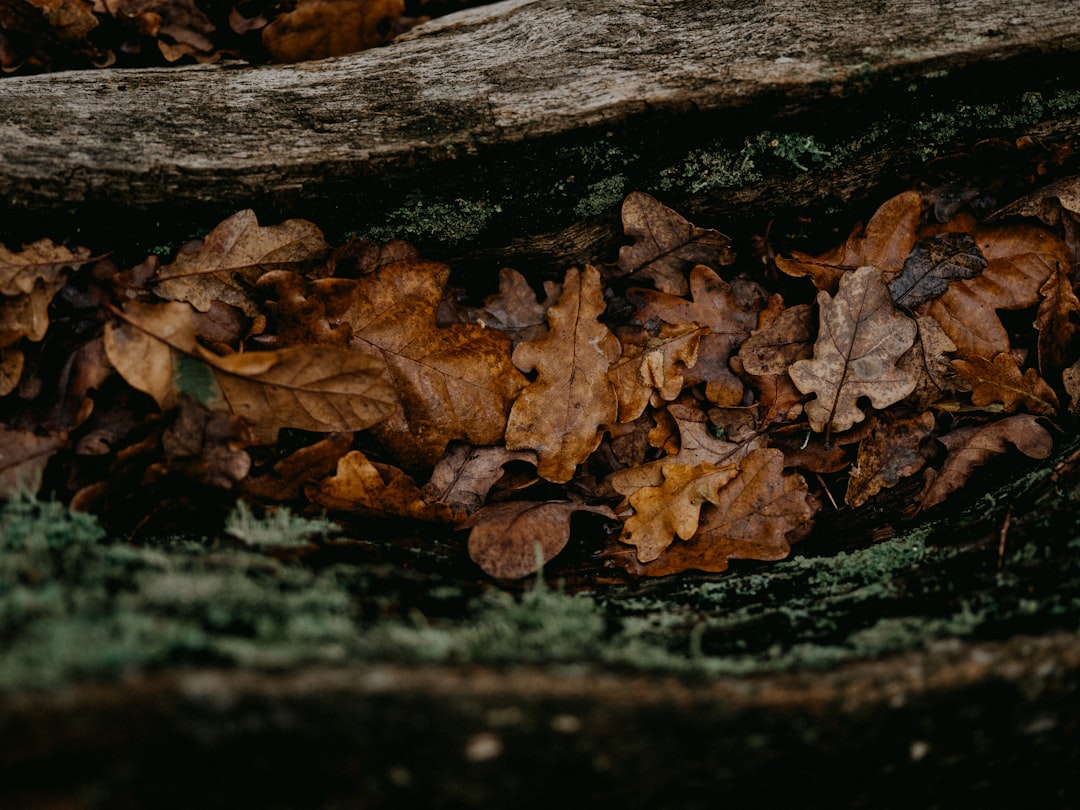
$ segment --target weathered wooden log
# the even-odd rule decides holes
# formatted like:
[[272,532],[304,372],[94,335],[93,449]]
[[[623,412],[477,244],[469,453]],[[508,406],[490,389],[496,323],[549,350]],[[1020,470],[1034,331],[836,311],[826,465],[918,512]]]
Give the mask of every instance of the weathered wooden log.
[[853,204],[902,183],[924,160],[978,137],[1036,134],[1048,144],[1072,141],[1080,130],[1080,23],[1069,0],[910,2],[713,3],[532,0],[500,3],[429,23],[391,46],[338,59],[285,67],[217,66],[73,73],[7,79],[0,84],[0,242],[40,235],[80,238],[106,250],[135,239],[145,248],[188,236],[240,208],[255,206],[269,220],[292,214],[314,220],[337,236],[345,231],[409,237],[440,253],[521,265],[593,261],[617,238],[617,203],[632,189],[652,192],[687,216],[725,227],[755,217],[758,228],[776,208]]

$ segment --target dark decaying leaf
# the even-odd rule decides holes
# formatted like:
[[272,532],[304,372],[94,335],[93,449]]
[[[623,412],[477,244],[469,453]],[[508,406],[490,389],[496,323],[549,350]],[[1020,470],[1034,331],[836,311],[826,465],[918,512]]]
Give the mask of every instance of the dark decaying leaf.
[[485,506],[458,526],[463,529],[469,527],[468,549],[470,557],[490,576],[501,579],[516,579],[537,572],[537,563],[546,564],[564,549],[570,538],[570,519],[573,513],[581,511],[591,512],[612,520],[618,519],[607,506],[594,506],[568,501],[550,501],[542,502],[514,501]]
[[935,419],[931,412],[905,417],[879,417],[872,431],[860,442],[856,464],[850,472],[845,501],[850,507],[857,508],[883,489],[894,486],[903,478],[919,472],[927,462],[926,442],[935,428]]
[[731,264],[735,259],[729,238],[717,231],[694,226],[681,216],[652,197],[642,192],[633,192],[625,200],[622,207],[622,220],[626,235],[633,239],[633,243],[620,249],[618,264],[620,271],[635,278],[652,280],[657,289],[676,295],[684,295],[687,291],[686,272],[698,264],[714,268]]
[[905,262],[901,273],[889,282],[889,289],[898,306],[911,307],[941,295],[953,280],[971,278],[979,274],[985,267],[987,263],[973,237],[965,233],[944,233],[918,241]]
[[924,487],[919,497],[919,509],[926,509],[940,503],[951,494],[962,488],[974,470],[986,464],[995,456],[1006,452],[1010,445],[1032,459],[1046,459],[1053,449],[1053,440],[1048,430],[1041,425],[1033,415],[1019,414],[982,425],[957,428],[939,438],[949,451],[945,461],[939,470],[926,470]]

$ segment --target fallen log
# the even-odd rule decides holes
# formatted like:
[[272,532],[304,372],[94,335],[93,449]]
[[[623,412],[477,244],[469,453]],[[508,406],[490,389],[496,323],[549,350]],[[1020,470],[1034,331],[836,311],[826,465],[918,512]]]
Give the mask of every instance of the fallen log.
[[0,86],[0,242],[46,235],[101,240],[122,234],[148,248],[182,239],[241,208],[253,207],[268,220],[303,215],[337,236],[346,232],[412,238],[431,254],[528,267],[596,260],[618,237],[616,206],[629,190],[649,191],[693,220],[729,228],[751,219],[759,229],[777,208],[855,208],[904,184],[926,160],[980,138],[1032,136],[1049,145],[1072,142],[1080,128],[1076,79],[1080,62],[1080,25],[1068,1],[856,3],[636,3],[536,1],[499,3],[426,24],[388,47],[310,64],[263,68],[233,64],[163,69],[77,72],[6,79]]

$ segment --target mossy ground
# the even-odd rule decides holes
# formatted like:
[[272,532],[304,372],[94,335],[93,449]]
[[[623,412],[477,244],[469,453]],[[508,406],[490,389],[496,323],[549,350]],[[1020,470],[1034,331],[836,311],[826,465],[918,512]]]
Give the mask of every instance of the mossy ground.
[[[164,540],[140,546],[109,538],[92,517],[28,497],[13,498],[0,509],[0,632],[6,653],[0,660],[0,689],[49,688],[76,680],[112,678],[130,672],[194,666],[277,670],[318,663],[363,664],[373,662],[581,665],[698,676],[735,675],[836,664],[909,650],[946,637],[994,638],[1080,627],[1080,522],[1068,507],[1076,493],[1049,463],[1022,479],[999,486],[938,523],[925,521],[889,540],[824,555],[812,536],[790,560],[772,564],[742,563],[727,574],[598,585],[571,593],[540,578],[518,594],[441,567],[448,553],[417,550],[409,567],[303,554],[335,533],[334,525],[283,514],[257,519],[241,508],[218,538]],[[1010,525],[1003,550],[999,540],[1006,515]],[[349,548],[340,538],[324,548]]]

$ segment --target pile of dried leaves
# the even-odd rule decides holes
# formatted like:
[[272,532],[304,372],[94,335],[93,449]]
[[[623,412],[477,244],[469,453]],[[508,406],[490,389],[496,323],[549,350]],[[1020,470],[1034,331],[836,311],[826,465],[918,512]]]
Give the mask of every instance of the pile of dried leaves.
[[469,555],[493,577],[521,577],[535,570],[537,543],[548,561],[566,546],[573,513],[593,512],[617,527],[606,551],[608,563],[642,575],[725,570],[731,558],[779,560],[808,532],[823,503],[858,508],[907,477],[923,477],[910,511],[932,508],[962,487],[976,468],[1013,449],[1038,460],[1051,453],[1055,421],[1080,406],[1077,322],[1078,182],[1074,177],[1014,204],[987,223],[962,212],[941,223],[918,191],[891,198],[840,246],[821,257],[794,253],[755,273],[726,274],[735,258],[724,235],[692,225],[644,193],[628,196],[621,211],[628,242],[611,266],[573,268],[539,295],[519,273],[504,268],[497,292],[475,307],[448,286],[449,267],[423,258],[407,243],[354,242],[334,250],[314,225],[298,219],[263,228],[250,211],[236,214],[162,264],[153,256],[132,269],[42,240],[14,253],[0,249],[3,330],[0,334],[0,475],[6,492],[26,478],[135,534],[165,513],[224,511],[238,496],[269,509],[280,503],[311,513],[435,522],[469,529]]
[[0,74],[25,74],[51,70],[94,67],[137,67],[184,62],[214,62],[227,57],[256,62],[295,62],[350,53],[380,45],[423,20],[480,2],[469,0],[0,0]]

